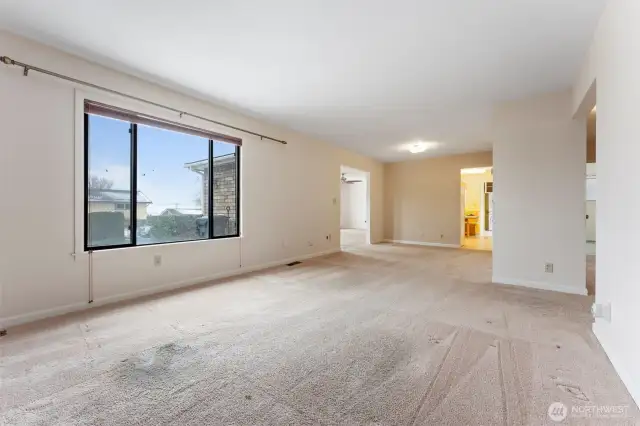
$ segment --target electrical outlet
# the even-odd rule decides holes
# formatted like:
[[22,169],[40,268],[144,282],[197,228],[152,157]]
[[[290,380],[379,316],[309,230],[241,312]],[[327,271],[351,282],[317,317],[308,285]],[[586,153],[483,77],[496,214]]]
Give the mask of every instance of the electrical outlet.
[[611,322],[611,303],[599,304],[594,303],[591,310],[594,318],[600,318],[604,319],[609,322]]
[[554,269],[554,267],[553,263],[551,263],[547,262],[546,264],[545,262],[545,273],[553,273]]
[[154,255],[154,266],[160,266],[162,263],[162,256],[160,255]]

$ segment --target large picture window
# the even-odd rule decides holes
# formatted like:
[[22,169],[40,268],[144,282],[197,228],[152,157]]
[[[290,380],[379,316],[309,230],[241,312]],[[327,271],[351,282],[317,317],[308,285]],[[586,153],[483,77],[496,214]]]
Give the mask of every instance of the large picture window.
[[85,139],[85,250],[91,250],[239,236],[239,159],[241,140],[154,118],[101,104],[87,101],[85,105],[84,123]]

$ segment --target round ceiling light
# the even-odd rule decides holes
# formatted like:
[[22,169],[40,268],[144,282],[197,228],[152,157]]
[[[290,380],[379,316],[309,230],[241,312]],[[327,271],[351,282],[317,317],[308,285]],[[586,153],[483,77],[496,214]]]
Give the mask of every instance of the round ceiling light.
[[427,146],[426,144],[422,143],[417,143],[409,147],[409,151],[414,154],[420,153],[426,151],[428,147]]
[[420,142],[415,142],[404,145],[403,148],[413,154],[416,154],[424,152],[430,149],[436,148],[439,144],[436,142],[428,142],[418,141]]

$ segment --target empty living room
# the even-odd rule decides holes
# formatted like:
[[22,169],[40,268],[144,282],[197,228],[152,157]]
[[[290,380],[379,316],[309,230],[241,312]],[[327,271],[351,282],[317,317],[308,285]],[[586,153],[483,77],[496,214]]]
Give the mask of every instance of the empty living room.
[[[4,198],[0,220],[0,425],[640,425],[640,274],[635,220],[639,145],[636,112],[640,97],[640,0],[369,0],[161,1],[5,0],[0,5],[0,193]],[[597,106],[597,187],[587,187],[587,128]],[[586,246],[589,213],[598,243]],[[489,242],[488,250],[473,250],[470,241]],[[585,206],[597,197],[597,215]]]

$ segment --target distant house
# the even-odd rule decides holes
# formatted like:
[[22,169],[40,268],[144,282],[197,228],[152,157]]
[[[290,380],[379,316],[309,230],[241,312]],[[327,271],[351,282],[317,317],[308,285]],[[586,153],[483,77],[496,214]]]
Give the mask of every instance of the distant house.
[[[237,176],[237,162],[235,153],[224,155],[213,158],[214,176],[213,210],[214,216],[225,216],[229,218],[231,223],[235,223],[236,218],[237,186],[236,188]],[[184,164],[184,167],[202,176],[202,191],[201,198],[202,202],[201,209],[203,215],[208,215],[208,202],[209,180],[208,159],[202,160]]]
[[192,208],[167,208],[163,210],[160,214],[160,216],[203,216],[202,208],[198,207]]
[[[89,189],[88,207],[89,213],[102,212],[122,212],[126,220],[130,220],[130,214],[131,210],[130,205],[131,191],[127,190],[105,189]],[[147,208],[152,203],[150,199],[140,191],[137,192],[137,201],[136,216],[138,220],[143,220],[147,218]]]

